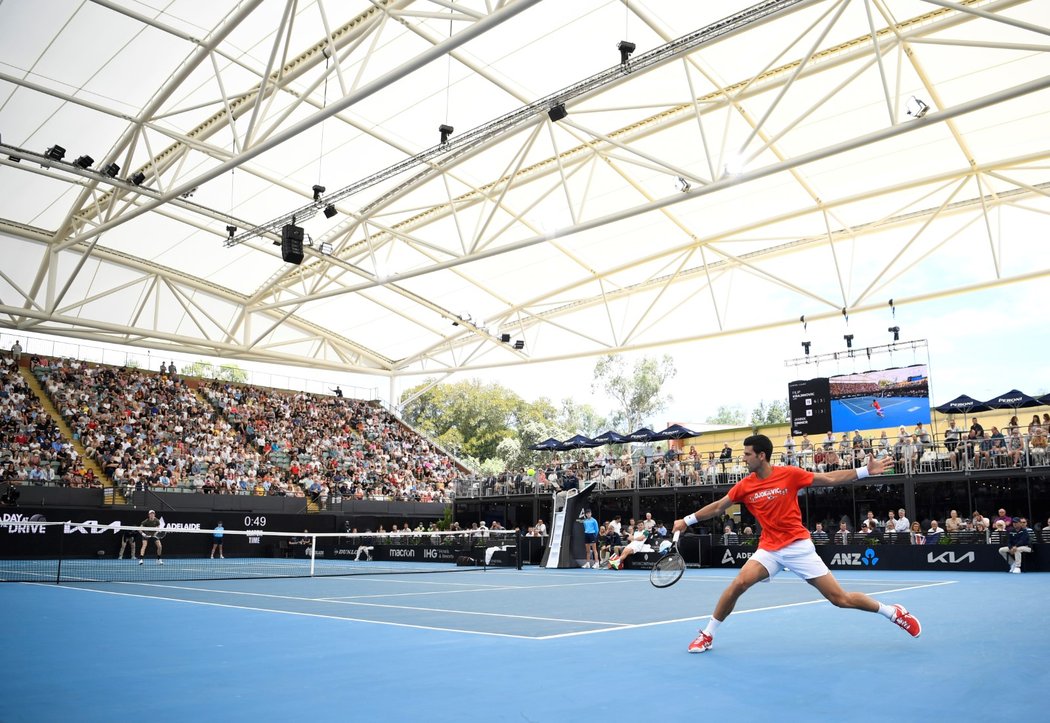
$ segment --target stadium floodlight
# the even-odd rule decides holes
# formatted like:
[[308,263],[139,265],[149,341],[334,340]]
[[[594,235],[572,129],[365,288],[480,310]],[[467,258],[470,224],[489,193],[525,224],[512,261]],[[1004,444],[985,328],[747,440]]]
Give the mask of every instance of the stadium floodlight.
[[115,163],[110,163],[102,170],[103,174],[110,178],[116,178],[120,171],[120,166]]
[[337,210],[333,204],[330,204],[325,207],[323,212],[325,217],[329,219],[333,218],[337,214]]
[[899,337],[900,327],[898,326],[894,326],[887,329],[887,331],[893,334],[893,342],[899,341]]
[[559,103],[551,108],[548,112],[548,116],[552,122],[556,122],[565,118],[568,114],[564,103]]
[[93,165],[94,159],[88,155],[82,155],[74,160],[74,165],[78,166],[79,168],[86,169]]
[[625,40],[618,42],[617,48],[620,54],[620,59],[621,65],[626,65],[631,55],[636,49],[636,44]]
[[66,153],[66,149],[56,144],[48,148],[45,153],[45,156],[49,159],[56,161],[61,161]]
[[811,346],[812,342],[810,341],[802,341],[801,344],[804,350],[806,356],[810,355]]
[[312,185],[313,197],[313,201],[318,202],[323,194],[326,192],[326,187],[319,185]]
[[847,349],[852,349],[852,342],[854,338],[854,334],[847,334],[843,336],[843,337],[846,342]]
[[133,185],[138,186],[145,182],[146,178],[145,174],[141,171],[137,171],[128,179]]
[[440,144],[442,145],[446,144],[449,138],[454,131],[453,127],[447,124],[442,124],[439,126]]

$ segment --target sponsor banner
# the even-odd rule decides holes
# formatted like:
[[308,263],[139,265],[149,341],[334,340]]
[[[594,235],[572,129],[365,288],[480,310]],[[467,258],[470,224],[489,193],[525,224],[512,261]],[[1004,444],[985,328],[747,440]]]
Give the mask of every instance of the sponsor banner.
[[[454,563],[458,554],[463,554],[462,550],[458,550],[453,546],[421,546],[391,545],[387,546],[375,545],[372,555],[374,560],[385,561],[439,562],[446,563]],[[356,548],[352,553],[356,555]]]
[[[934,570],[995,572],[1008,570],[1008,566],[998,551],[999,545],[878,545],[871,547],[827,545],[816,546],[817,552],[831,570],[886,570],[913,571]],[[740,568],[754,553],[757,548],[737,546],[713,546],[709,559],[714,566]],[[1025,571],[1050,571],[1050,546],[1034,544],[1032,553],[1025,555],[1024,567]]]

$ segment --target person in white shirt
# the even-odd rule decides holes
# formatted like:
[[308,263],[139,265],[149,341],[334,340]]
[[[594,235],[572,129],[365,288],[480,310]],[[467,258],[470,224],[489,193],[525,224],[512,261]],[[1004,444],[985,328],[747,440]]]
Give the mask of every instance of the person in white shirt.
[[906,511],[902,508],[898,510],[898,518],[895,525],[895,532],[900,533],[908,533],[910,530],[910,522],[906,516]]
[[540,536],[547,536],[547,528],[545,524],[542,519],[539,519],[535,526],[535,532]]

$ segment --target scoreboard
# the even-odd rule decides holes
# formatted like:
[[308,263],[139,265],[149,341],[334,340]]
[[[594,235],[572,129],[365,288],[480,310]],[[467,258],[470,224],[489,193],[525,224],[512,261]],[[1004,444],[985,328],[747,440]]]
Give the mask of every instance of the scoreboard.
[[791,432],[793,436],[805,434],[823,434],[832,429],[830,402],[830,386],[828,377],[807,379],[789,382],[789,407],[791,418]]

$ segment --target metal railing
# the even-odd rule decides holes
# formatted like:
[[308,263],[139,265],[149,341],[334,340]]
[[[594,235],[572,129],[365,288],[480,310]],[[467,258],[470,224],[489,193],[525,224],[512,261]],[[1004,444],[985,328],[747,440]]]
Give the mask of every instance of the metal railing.
[[[926,435],[922,438],[874,438],[822,440],[803,448],[802,444],[774,446],[773,464],[796,466],[818,473],[865,466],[869,455],[892,458],[895,466],[884,474],[890,476],[912,476],[937,473],[1036,468],[1050,466],[1046,434],[1024,432],[970,440],[949,435]],[[681,454],[669,457],[635,459],[630,462],[600,460],[590,463],[552,463],[532,475],[513,473],[484,478],[465,477],[455,482],[456,496],[460,498],[511,495],[548,495],[562,486],[561,482],[551,483],[546,477],[552,468],[562,481],[571,468],[579,486],[594,481],[604,491],[708,486],[734,484],[749,473],[740,452],[724,457],[704,455],[697,457]]]

